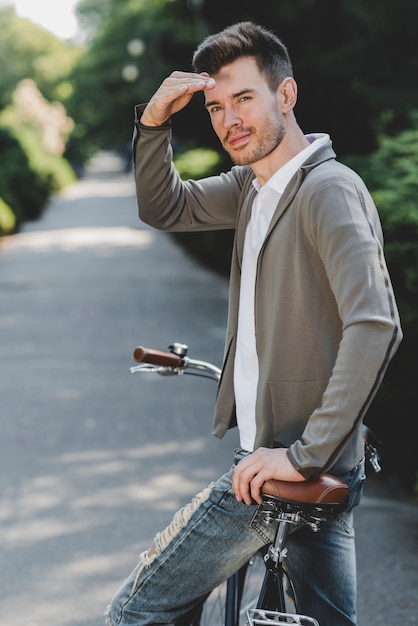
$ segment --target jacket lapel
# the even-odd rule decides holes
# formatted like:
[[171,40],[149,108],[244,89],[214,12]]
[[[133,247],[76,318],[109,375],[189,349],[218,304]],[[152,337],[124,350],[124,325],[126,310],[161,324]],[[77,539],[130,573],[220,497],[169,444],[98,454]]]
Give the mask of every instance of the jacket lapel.
[[242,264],[243,251],[245,235],[246,228],[251,215],[252,207],[256,193],[257,193],[252,184],[246,196],[239,213],[236,232],[237,250],[237,256],[240,269]]
[[277,205],[272,217],[266,236],[265,241],[267,240],[270,234],[274,229],[285,212],[289,207],[301,185],[305,174],[299,169],[295,176],[294,176],[286,187]]

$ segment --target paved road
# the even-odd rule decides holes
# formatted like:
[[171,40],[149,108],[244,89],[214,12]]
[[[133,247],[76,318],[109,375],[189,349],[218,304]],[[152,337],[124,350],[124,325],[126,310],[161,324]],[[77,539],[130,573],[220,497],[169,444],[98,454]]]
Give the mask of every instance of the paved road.
[[[0,626],[102,626],[103,612],[114,591],[136,561],[137,554],[148,546],[156,529],[163,528],[176,508],[229,465],[231,448],[237,443],[233,433],[220,442],[209,436],[216,389],[214,383],[189,377],[166,379],[130,375],[132,349],[139,343],[165,348],[174,340],[188,343],[194,356],[220,364],[226,323],[227,282],[193,263],[164,233],[157,233],[138,222],[132,178],[117,169],[117,163],[108,156],[96,159],[86,177],[53,199],[41,221],[26,224],[21,233],[0,242],[0,531]],[[359,626],[418,624],[418,507],[377,494],[372,484],[356,514],[360,592]]]

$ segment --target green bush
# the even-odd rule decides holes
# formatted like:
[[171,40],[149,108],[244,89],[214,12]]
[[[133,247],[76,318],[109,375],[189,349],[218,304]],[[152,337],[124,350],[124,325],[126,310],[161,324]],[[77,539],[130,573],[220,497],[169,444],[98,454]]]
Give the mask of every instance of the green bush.
[[16,226],[25,221],[38,218],[41,214],[52,193],[56,192],[75,179],[74,172],[66,161],[61,157],[50,155],[43,150],[35,133],[28,126],[21,130],[0,124],[0,151],[2,166],[0,170],[0,195],[13,211],[16,219]]
[[400,314],[404,337],[403,341],[391,364],[381,389],[370,410],[371,422],[383,441],[383,462],[385,468],[413,489],[418,470],[418,446],[411,430],[411,423],[418,408],[418,387],[416,383],[416,356],[418,352],[418,143],[418,115],[412,115],[412,129],[393,137],[387,137],[382,140],[380,149],[368,157],[356,157],[346,161],[358,171],[367,183],[380,213],[385,239],[385,254]]
[[16,226],[26,218],[27,211],[30,215],[33,211],[33,199],[37,194],[38,181],[35,173],[31,170],[28,158],[20,143],[10,129],[0,126],[0,151],[2,166],[0,169],[0,195],[13,211],[16,217]]
[[35,207],[33,217],[35,218],[40,215],[51,194],[56,193],[71,183],[75,181],[75,175],[73,170],[69,164],[63,157],[49,153],[43,148],[36,132],[28,126],[20,126],[12,130],[28,157],[29,168],[35,173],[38,181],[38,187],[39,197]]
[[7,203],[0,197],[0,236],[3,235],[11,234],[15,231],[16,225],[16,217],[14,213]]
[[0,175],[0,195],[15,213],[17,223],[38,218],[41,214],[51,195],[75,180],[74,171],[62,156],[68,136],[74,125],[73,121],[68,117],[62,104],[55,102],[47,102],[32,79],[25,78],[18,83],[12,95],[12,102],[0,112],[0,152],[2,163],[2,171]]
[[[232,246],[234,232],[229,230],[214,231],[191,233],[174,233],[173,237],[192,257],[208,268],[222,275],[227,275],[229,271]],[[214,150],[203,148],[195,148],[181,152],[174,160],[177,169],[183,180],[192,179],[197,179],[217,174],[222,166],[222,156]]]
[[203,148],[193,148],[182,152],[174,158],[176,168],[183,180],[189,179],[196,179],[208,176],[217,172],[221,162],[221,155],[214,150]]

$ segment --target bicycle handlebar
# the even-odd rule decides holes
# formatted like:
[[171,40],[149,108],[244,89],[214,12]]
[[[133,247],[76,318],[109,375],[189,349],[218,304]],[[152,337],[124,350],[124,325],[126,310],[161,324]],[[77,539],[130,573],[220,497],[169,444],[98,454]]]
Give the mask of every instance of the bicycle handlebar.
[[134,360],[139,363],[145,363],[167,367],[180,367],[183,363],[183,359],[181,356],[174,353],[150,348],[146,348],[142,346],[139,346],[134,349],[133,356]]
[[136,347],[133,352],[133,359],[140,364],[130,368],[131,373],[147,372],[156,373],[162,376],[173,376],[183,374],[191,374],[212,379],[212,380],[219,381],[221,373],[221,369],[211,363],[190,358],[187,356],[188,346],[181,343],[174,343],[169,346],[169,351],[162,350],[140,346]]

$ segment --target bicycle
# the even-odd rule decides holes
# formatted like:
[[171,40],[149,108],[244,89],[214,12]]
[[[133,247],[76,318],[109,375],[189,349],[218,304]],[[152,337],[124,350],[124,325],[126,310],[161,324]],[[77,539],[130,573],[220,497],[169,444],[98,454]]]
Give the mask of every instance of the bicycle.
[[[315,618],[298,613],[297,600],[292,582],[284,566],[287,554],[286,540],[292,526],[305,524],[314,532],[318,532],[323,522],[343,512],[347,505],[349,493],[347,485],[334,476],[325,474],[314,481],[296,483],[277,480],[267,480],[262,489],[263,503],[260,508],[265,525],[277,524],[274,540],[257,554],[222,585],[209,594],[197,609],[178,620],[176,626],[239,626],[246,624],[250,626],[264,626],[286,624],[296,624],[302,626],[320,626]],[[139,346],[133,351],[133,359],[140,364],[129,368],[132,374],[143,372],[156,373],[162,376],[193,375],[209,378],[219,382],[222,370],[214,364],[188,357],[188,345],[174,342],[167,351]],[[379,455],[377,447],[379,443],[370,429],[365,425],[363,431],[366,457],[376,472],[380,471]]]

